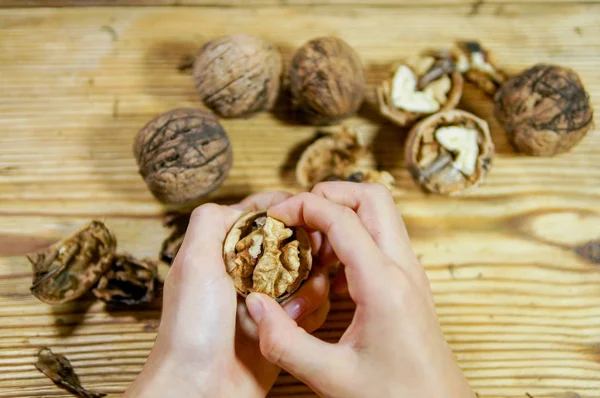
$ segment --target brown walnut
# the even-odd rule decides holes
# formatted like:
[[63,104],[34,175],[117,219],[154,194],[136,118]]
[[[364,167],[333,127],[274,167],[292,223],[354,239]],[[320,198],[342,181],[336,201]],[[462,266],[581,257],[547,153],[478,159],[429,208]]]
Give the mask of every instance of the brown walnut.
[[129,255],[117,255],[111,268],[108,272],[101,277],[97,285],[93,290],[93,294],[99,299],[111,304],[124,305],[136,305],[150,302],[155,297],[158,280],[158,271],[157,266],[153,261],[145,259],[141,260],[136,259]]
[[375,170],[375,161],[369,148],[360,138],[357,132],[344,128],[337,133],[326,135],[317,139],[304,150],[296,166],[296,178],[299,184],[305,188],[310,189],[319,182],[328,181],[375,182],[382,183],[390,189],[395,182],[393,176],[388,172]]
[[341,39],[336,37],[324,37],[314,39],[306,43],[297,50],[293,58],[289,75],[292,98],[295,108],[301,111],[307,122],[319,125],[333,124],[354,114],[359,108],[364,98],[365,78],[363,67],[359,56],[354,49]]
[[302,227],[287,227],[280,221],[267,216],[265,211],[246,213],[234,225],[227,235],[224,242],[223,255],[227,271],[233,281],[237,292],[244,297],[251,292],[258,292],[266,294],[280,302],[293,294],[308,277],[312,266],[311,244],[307,233]]
[[148,123],[137,135],[134,145],[134,151],[140,173],[154,196],[164,203],[179,204],[192,203],[220,186],[227,176],[232,164],[232,149],[229,138],[219,123],[215,115],[208,111],[199,109],[175,109],[158,116]]
[[412,128],[407,139],[405,150],[406,165],[414,179],[424,190],[442,195],[453,195],[458,194],[481,183],[491,166],[494,150],[489,128],[486,122],[467,112],[458,110],[450,110],[433,115],[421,121]]
[[116,243],[115,237],[101,221],[93,221],[69,237],[52,245],[43,251],[35,254],[28,255],[29,260],[33,266],[34,276],[31,291],[33,295],[43,302],[53,304],[68,302],[77,299],[89,291],[112,265]]
[[593,124],[593,112],[589,98],[577,74],[572,69],[551,65],[536,65],[506,82],[497,94],[495,110],[496,117],[502,122],[511,142],[519,151],[536,156],[551,156],[568,151],[584,137]]
[[200,50],[195,61],[193,70],[196,89],[205,104],[219,114],[225,117],[237,117],[260,111],[271,109],[275,104],[279,91],[282,69],[282,59],[278,50],[272,45],[256,37],[243,34],[218,37],[204,45]]
[[401,127],[411,126],[418,120],[434,113],[455,108],[461,99],[463,88],[463,77],[456,69],[455,61],[449,56],[424,55],[393,66],[392,76],[377,88],[377,94],[380,113],[385,117]]

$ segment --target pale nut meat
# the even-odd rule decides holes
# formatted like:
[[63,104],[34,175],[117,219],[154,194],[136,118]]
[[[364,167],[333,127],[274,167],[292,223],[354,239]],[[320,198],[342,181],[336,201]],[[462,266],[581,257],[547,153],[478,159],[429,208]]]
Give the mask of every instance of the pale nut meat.
[[223,249],[223,256],[227,272],[233,280],[235,288],[238,294],[244,297],[253,292],[265,293],[278,301],[283,301],[294,293],[308,277],[312,266],[312,256],[309,235],[303,227],[286,227],[284,223],[266,215],[266,211],[259,211],[245,214],[235,223],[225,238]]
[[571,69],[553,65],[537,65],[507,81],[497,93],[495,101],[495,115],[502,123],[511,143],[520,151],[526,154],[536,156],[551,156],[566,152],[580,142],[593,125],[593,110],[589,97],[578,75]]
[[472,83],[487,94],[493,96],[501,86],[507,79],[506,73],[497,67],[491,53],[482,47],[480,43],[476,41],[462,41],[456,43],[455,47],[450,51],[456,64],[456,70],[463,74],[466,80]]
[[428,192],[444,195],[456,195],[474,187],[482,182],[490,168],[494,153],[494,148],[488,125],[485,121],[467,112],[459,110],[452,110],[433,115],[415,125],[410,132],[406,143],[405,154],[407,166],[415,182]]
[[304,150],[296,166],[296,176],[298,183],[306,189],[310,189],[319,182],[330,181],[373,182],[380,182],[390,189],[396,182],[390,173],[376,170],[376,163],[373,155],[367,143],[361,140],[360,135],[352,130],[345,128],[338,132],[321,137],[316,140]]
[[455,108],[458,104],[462,95],[463,83],[462,75],[456,71],[454,61],[448,56],[435,57],[427,55],[411,59],[395,67],[391,79],[385,80],[377,89],[377,94],[380,113],[401,127],[406,127],[427,116],[437,112]]

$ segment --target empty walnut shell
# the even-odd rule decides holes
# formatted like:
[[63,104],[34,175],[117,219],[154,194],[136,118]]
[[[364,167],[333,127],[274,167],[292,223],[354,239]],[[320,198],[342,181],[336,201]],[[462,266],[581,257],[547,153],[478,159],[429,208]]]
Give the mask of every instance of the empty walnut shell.
[[235,223],[225,238],[223,250],[223,256],[227,271],[234,283],[235,288],[239,295],[244,297],[253,292],[265,293],[278,301],[282,301],[294,293],[309,275],[312,265],[311,244],[307,233],[302,227],[287,227],[281,222],[266,215],[266,211],[260,211],[245,214]]
[[456,195],[476,186],[482,182],[491,166],[494,152],[494,148],[488,125],[485,121],[467,112],[459,110],[450,110],[433,115],[421,121],[412,128],[407,139],[405,150],[406,164],[415,182],[428,192],[444,195]]
[[551,65],[537,65],[506,82],[497,94],[495,112],[498,119],[502,122],[511,142],[519,151],[536,156],[550,156],[566,152],[581,141],[593,124],[593,112],[589,98],[577,74],[572,69]]
[[219,114],[225,117],[238,117],[272,108],[278,96],[282,70],[282,59],[278,50],[272,45],[256,37],[243,34],[218,37],[204,45],[200,50],[195,61],[193,70],[196,89],[205,104]]
[[302,112],[307,122],[318,125],[333,124],[354,114],[359,108],[364,98],[365,80],[363,67],[358,54],[345,42],[341,39],[336,37],[322,37],[307,42],[297,50],[293,58],[289,75],[292,98],[295,107]]
[[232,164],[232,150],[229,138],[219,123],[215,115],[208,111],[199,109],[175,109],[158,116],[148,123],[137,135],[134,145],[134,153],[139,167],[139,171],[149,188],[156,198],[165,203],[178,204],[192,203],[220,186],[227,176]]
[[112,264],[116,247],[116,239],[103,223],[99,221],[94,221],[69,237],[52,245],[41,252],[26,256],[33,266],[34,274],[31,291],[34,296],[45,303],[54,304],[62,303],[74,300],[82,296],[92,288],[104,273],[108,271]]
[[98,298],[110,304],[125,305],[136,305],[150,302],[155,297],[158,272],[157,265],[150,260],[138,260],[129,255],[117,255],[111,268],[108,272],[101,277],[97,285],[92,292]]
[[[392,76],[377,87],[377,93],[379,109],[382,115],[401,127],[411,126],[420,119],[435,113],[456,108],[462,96],[464,82],[461,73],[457,71],[454,61],[449,57],[422,56],[404,63],[394,65]],[[405,79],[398,75],[403,72],[408,73]]]

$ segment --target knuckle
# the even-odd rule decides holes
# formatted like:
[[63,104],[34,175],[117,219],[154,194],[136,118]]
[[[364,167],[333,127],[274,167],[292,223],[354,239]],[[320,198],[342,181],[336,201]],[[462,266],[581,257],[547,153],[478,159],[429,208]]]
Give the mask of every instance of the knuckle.
[[358,217],[354,210],[346,206],[339,206],[341,207],[340,211],[340,215],[345,218],[354,219],[358,219]]
[[191,219],[198,220],[196,219],[201,220],[201,219],[207,217],[205,216],[211,215],[219,211],[220,211],[220,206],[216,204],[212,203],[208,203],[200,206],[194,209],[191,215]]
[[388,188],[383,185],[384,184],[376,183],[367,183],[369,184],[365,184],[365,194],[368,196],[376,198],[391,198],[391,193]]

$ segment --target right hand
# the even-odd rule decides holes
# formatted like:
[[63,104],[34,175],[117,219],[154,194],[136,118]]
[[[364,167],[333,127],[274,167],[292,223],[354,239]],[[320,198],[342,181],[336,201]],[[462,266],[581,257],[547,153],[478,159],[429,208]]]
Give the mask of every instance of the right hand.
[[305,383],[321,396],[332,397],[418,397],[429,398],[452,397],[475,397],[443,336],[436,313],[427,277],[413,251],[403,222],[387,189],[380,184],[360,184],[341,182],[330,182],[317,185],[311,193],[299,194],[269,209],[268,214],[291,226],[302,226],[323,233],[326,238],[319,251],[320,260],[325,265],[339,260],[345,267],[348,292],[357,306],[352,322],[337,344],[330,344],[313,337],[295,323],[274,300],[265,295],[253,293],[246,298],[247,307],[257,325],[261,352],[267,360],[280,366]]

